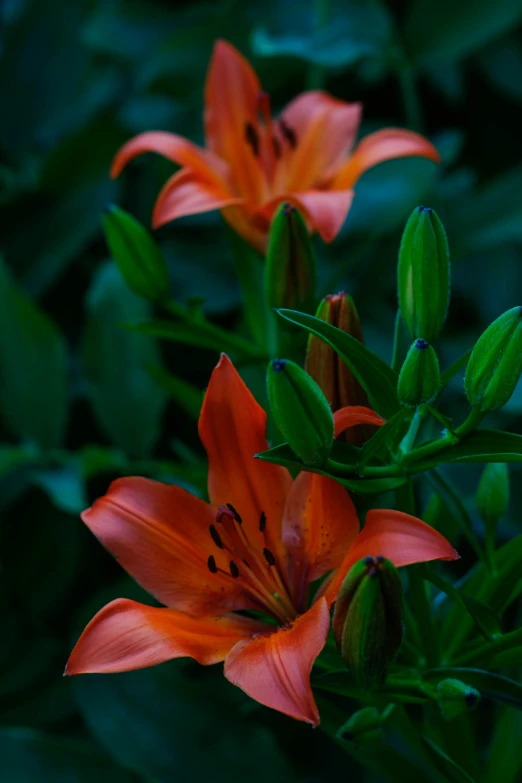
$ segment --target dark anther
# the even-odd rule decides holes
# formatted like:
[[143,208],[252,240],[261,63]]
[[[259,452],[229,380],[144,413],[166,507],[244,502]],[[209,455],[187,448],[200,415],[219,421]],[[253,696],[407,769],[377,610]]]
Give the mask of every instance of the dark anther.
[[228,503],[226,505],[229,510],[232,514],[235,520],[238,524],[242,524],[242,518],[232,504]]
[[263,550],[263,554],[267,562],[270,566],[274,566],[276,562],[275,558],[273,554],[269,549],[265,548]]
[[288,143],[291,148],[295,149],[297,145],[297,137],[295,131],[290,127],[287,124],[283,118],[279,118],[279,125],[282,133],[285,139]]
[[272,362],[272,368],[275,372],[279,372],[283,371],[286,364],[286,360],[282,359],[274,359]]
[[210,555],[207,562],[208,568],[210,572],[214,574],[217,573],[218,569],[215,560],[214,556]]
[[425,350],[429,347],[429,343],[423,339],[422,338],[418,338],[415,342],[414,344],[416,349],[421,350]]
[[471,707],[475,702],[477,698],[476,694],[470,691],[470,692],[466,693],[465,698],[465,702],[468,707]]
[[266,528],[267,519],[266,515],[264,511],[262,511],[260,516],[259,527],[260,532],[264,532]]
[[212,539],[218,548],[223,549],[224,549],[224,546],[219,534],[214,525],[210,525],[209,529]]
[[229,567],[230,569],[230,573],[233,578],[237,578],[239,575],[239,570],[235,562],[234,561],[230,561]]
[[272,139],[273,147],[276,158],[281,158],[282,153],[281,146],[281,145],[278,138],[274,136]]
[[245,140],[250,146],[255,157],[259,157],[259,139],[258,134],[253,124],[248,121],[245,125]]

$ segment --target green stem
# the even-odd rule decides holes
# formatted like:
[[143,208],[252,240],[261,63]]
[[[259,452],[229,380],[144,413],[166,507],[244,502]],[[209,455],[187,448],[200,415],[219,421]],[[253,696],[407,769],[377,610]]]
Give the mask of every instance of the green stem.
[[392,368],[397,375],[399,373],[402,362],[400,347],[400,338],[402,323],[402,318],[400,308],[397,311],[394,328],[394,337],[392,359]]
[[422,460],[452,445],[466,435],[475,428],[482,419],[484,415],[478,408],[474,407],[470,412],[467,419],[453,432],[446,430],[441,437],[423,446],[417,448],[404,455],[402,462],[406,465]]
[[433,619],[432,606],[428,590],[429,586],[425,581],[416,566],[410,566],[408,573],[410,600],[418,629],[426,665],[431,668],[436,668],[440,662],[440,654],[439,643]]
[[405,455],[411,451],[416,439],[421,424],[426,414],[426,407],[421,405],[416,409],[408,431],[399,446],[399,455]]

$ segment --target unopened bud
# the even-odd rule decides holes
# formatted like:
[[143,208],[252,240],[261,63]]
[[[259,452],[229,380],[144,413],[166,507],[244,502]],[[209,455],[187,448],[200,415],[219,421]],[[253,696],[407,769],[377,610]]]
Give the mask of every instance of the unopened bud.
[[494,530],[499,520],[505,513],[509,504],[509,499],[510,491],[508,466],[504,463],[488,463],[483,471],[480,480],[477,493],[477,505],[479,513],[487,528]]
[[382,732],[382,717],[376,707],[365,707],[353,713],[350,717],[337,732],[337,738],[353,743],[358,747],[364,745],[374,743],[380,739]]
[[[368,396],[348,366],[328,344],[311,333],[308,340],[305,368],[320,387],[334,412],[346,406],[358,405],[369,406]],[[333,295],[328,295],[321,302],[314,316],[336,327],[363,343],[363,336],[360,320],[353,299],[343,292]],[[373,430],[365,426],[352,428],[344,434],[347,441],[360,446],[370,435]]]
[[473,688],[456,679],[448,678],[438,683],[437,690],[439,701],[439,706],[442,714],[445,719],[450,720],[471,709],[477,705],[480,700],[480,692]]
[[398,290],[400,310],[407,328],[412,338],[422,337],[431,343],[436,339],[444,323],[450,299],[450,272],[449,251],[445,230],[438,216],[432,209],[421,206],[413,211],[405,227],[400,246],[398,268]]
[[356,684],[363,689],[368,689],[384,680],[388,664],[395,658],[402,642],[403,632],[403,595],[401,578],[397,570],[390,561],[380,556],[375,557],[368,556],[354,565],[347,574],[337,597],[333,621],[334,636],[341,655]]
[[480,337],[473,350],[468,363],[465,376],[465,391],[470,403],[483,413],[499,409],[504,406],[511,396],[517,384],[522,368],[522,307],[515,307],[503,314],[492,323]]
[[399,375],[397,390],[400,402],[406,405],[415,406],[432,401],[438,393],[440,388],[440,372],[438,360],[434,349],[424,339],[419,338],[411,345]]
[[317,264],[309,233],[304,220],[298,210],[288,203],[283,203],[277,211],[271,223],[265,267],[265,292],[267,303],[271,308],[286,308],[309,311],[314,299],[317,275]]
[[333,415],[327,401],[318,385],[301,367],[291,361],[277,359],[270,363],[267,374],[267,383],[268,395],[275,422],[294,452],[307,464],[314,465],[322,463],[328,456],[333,445],[334,433]]
[[105,235],[110,252],[118,267],[121,274],[129,288],[139,296],[153,302],[159,301],[168,295],[170,286],[167,264],[160,250],[147,230],[132,215],[113,205],[109,205],[106,209],[102,219]]

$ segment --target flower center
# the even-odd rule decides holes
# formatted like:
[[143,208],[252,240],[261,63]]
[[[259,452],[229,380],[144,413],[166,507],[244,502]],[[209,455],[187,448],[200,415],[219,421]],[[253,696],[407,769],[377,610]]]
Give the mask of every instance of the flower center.
[[208,557],[208,567],[211,573],[221,573],[241,582],[260,610],[268,614],[282,624],[292,621],[297,615],[284,579],[284,573],[274,553],[267,547],[266,535],[267,519],[265,513],[261,512],[259,523],[259,530],[262,535],[262,546],[250,539],[239,514],[230,503],[219,507],[216,516],[216,525],[210,525],[209,532],[213,542],[219,549],[225,551],[229,557],[229,568],[228,572],[218,566],[213,555]]

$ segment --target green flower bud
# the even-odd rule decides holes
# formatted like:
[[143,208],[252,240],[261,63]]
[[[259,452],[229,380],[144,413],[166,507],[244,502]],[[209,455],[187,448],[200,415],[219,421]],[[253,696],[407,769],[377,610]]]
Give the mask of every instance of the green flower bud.
[[409,350],[400,372],[397,386],[400,403],[411,406],[416,406],[432,401],[438,393],[440,388],[440,373],[438,360],[434,349],[424,339],[419,338],[412,345]]
[[486,526],[494,531],[499,520],[505,513],[509,504],[509,499],[510,491],[508,466],[504,463],[488,463],[482,473],[477,493],[477,505],[479,513]]
[[517,384],[522,368],[522,307],[515,307],[503,314],[492,323],[480,337],[473,350],[467,366],[464,383],[466,394],[470,403],[483,413],[499,409],[504,406],[511,396]]
[[438,216],[432,209],[421,206],[413,211],[405,227],[400,246],[398,266],[398,290],[400,310],[407,328],[412,338],[421,337],[432,343],[440,332],[445,320],[450,298],[450,268],[448,244],[444,228]]
[[155,302],[165,298],[169,293],[169,278],[167,265],[161,252],[149,233],[133,216],[113,205],[109,205],[106,209],[102,219],[105,235],[111,254],[115,261],[123,278],[130,289],[140,297]]
[[330,453],[334,437],[334,425],[332,412],[320,388],[308,374],[294,362],[279,359],[271,361],[267,374],[267,385],[270,404],[276,424],[292,449],[306,464],[314,465],[322,463]]
[[379,740],[382,733],[382,717],[376,707],[366,707],[355,712],[350,717],[337,732],[337,737],[346,741],[351,742],[358,746],[375,742]]
[[270,308],[288,308],[309,311],[313,303],[317,277],[317,264],[309,233],[301,214],[291,204],[283,203],[277,211],[271,223],[265,267],[265,296]]
[[442,714],[445,719],[450,720],[469,710],[477,705],[480,700],[480,692],[473,688],[456,679],[449,678],[438,683],[437,690],[439,701],[439,706]]
[[[319,385],[334,412],[346,406],[353,405],[369,406],[368,396],[348,366],[328,344],[311,333],[308,340],[305,369]],[[360,320],[352,298],[343,292],[333,295],[328,295],[321,302],[314,316],[340,329],[363,343],[364,342]],[[343,436],[350,443],[360,446],[370,437],[375,429],[367,426],[358,426],[346,431]]]
[[402,582],[399,573],[392,563],[381,556],[375,557],[368,556],[354,565],[345,578],[336,600],[333,622],[334,635],[341,655],[356,684],[361,688],[368,689],[384,680],[388,664],[395,658],[402,642],[403,630],[402,608],[403,600]]

